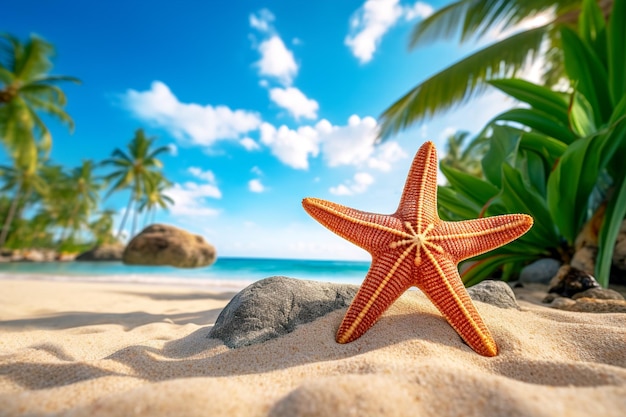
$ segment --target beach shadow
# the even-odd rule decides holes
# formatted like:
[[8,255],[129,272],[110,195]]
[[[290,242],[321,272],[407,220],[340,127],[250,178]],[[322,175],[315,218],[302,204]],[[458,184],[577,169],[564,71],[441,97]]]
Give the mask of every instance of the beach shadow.
[[237,293],[235,292],[228,292],[211,294],[205,293],[186,293],[182,294],[178,293],[155,293],[145,292],[123,291],[119,291],[115,293],[126,295],[139,296],[149,298],[158,301],[182,301],[205,300],[228,301],[234,297]]
[[0,329],[7,330],[22,330],[26,328],[51,329],[63,329],[106,324],[112,324],[121,325],[127,331],[150,323],[165,322],[181,325],[190,324],[205,325],[214,323],[222,309],[218,308],[207,310],[187,313],[169,314],[153,314],[140,311],[125,313],[104,313],[82,312],[70,312],[60,313],[42,317],[23,319],[0,321]]
[[[269,361],[265,363],[257,356],[258,344],[229,350],[207,358],[192,358],[197,354],[222,344],[220,340],[207,338],[211,327],[199,329],[184,338],[167,342],[162,350],[144,346],[132,346],[118,351],[106,358],[122,363],[134,370],[134,375],[148,380],[155,381],[194,377],[217,377],[263,373],[300,366],[312,363],[341,360],[391,346],[409,340],[427,340],[431,342],[470,350],[441,316],[427,313],[397,315],[390,317],[384,317],[368,331],[369,337],[367,341],[360,339],[348,344],[340,345],[335,343],[334,334],[345,311],[340,311],[341,315],[332,313],[336,316],[336,326],[329,326],[325,339],[318,344],[312,343],[303,344],[299,338],[292,337],[285,340],[278,338],[263,342],[271,348],[272,343],[276,345],[276,354],[281,356],[281,361]],[[391,334],[387,333],[383,336],[377,335],[379,331],[384,332],[387,326],[399,329]],[[432,332],[433,326],[442,328],[442,331]],[[332,344],[336,349],[324,349],[328,344]],[[247,368],[245,363],[255,363]],[[424,330],[420,332],[420,324],[424,326]],[[154,356],[159,355],[166,359],[160,359]],[[368,373],[365,368],[362,373]]]
[[62,347],[55,345],[51,343],[44,343],[46,344],[34,345],[29,348],[36,350],[43,351],[55,357],[60,360],[69,362],[76,360],[72,356],[67,353]]
[[44,363],[46,364],[15,362],[17,363],[0,364],[0,374],[8,377],[17,384],[26,389],[35,390],[39,390],[63,386],[83,381],[120,374],[101,369],[96,366],[73,362],[60,364]]

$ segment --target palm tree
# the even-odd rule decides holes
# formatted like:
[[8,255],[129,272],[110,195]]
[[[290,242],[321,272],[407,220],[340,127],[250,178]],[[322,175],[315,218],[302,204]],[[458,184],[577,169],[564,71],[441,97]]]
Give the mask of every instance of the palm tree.
[[65,81],[80,83],[75,77],[48,75],[52,67],[51,58],[55,52],[52,45],[39,37],[32,35],[28,41],[21,43],[17,38],[4,33],[0,37],[0,139],[17,166],[33,171],[37,165],[37,158],[40,151],[47,152],[51,147],[52,139],[51,134],[39,115],[40,112],[52,115],[73,130],[73,121],[63,108],[66,103],[65,93],[55,84]]
[[[441,164],[467,173],[474,176],[480,177],[482,173],[481,160],[484,153],[487,142],[484,138],[478,137],[472,140],[470,137],[470,132],[464,131],[457,131],[447,137],[447,147],[445,156],[441,160]],[[470,139],[470,143],[465,143],[466,139]]]
[[[106,181],[114,181],[107,196],[114,192],[126,189],[130,189],[130,198],[121,223],[117,237],[120,237],[133,203],[137,204],[143,197],[149,186],[147,183],[151,180],[151,176],[155,174],[162,167],[162,163],[156,158],[159,154],[170,151],[168,146],[162,146],[152,150],[156,137],[147,137],[142,129],[138,129],[128,145],[128,153],[118,148],[113,151],[111,158],[103,161],[103,164],[113,166],[115,170],[112,173],[105,177]],[[131,234],[135,234],[136,219],[135,215]]]
[[146,226],[150,215],[151,215],[151,222],[154,223],[156,211],[158,207],[167,210],[169,205],[174,204],[174,200],[164,193],[172,184],[159,173],[153,173],[149,181],[146,182],[147,187],[146,192],[139,204],[138,211],[142,212],[146,209],[146,213],[144,219],[144,227]]
[[89,228],[95,240],[95,245],[98,246],[104,244],[109,244],[115,242],[115,239],[113,235],[113,218],[116,211],[107,209],[99,213],[99,217],[98,217],[89,224]]
[[64,179],[65,186],[61,188],[61,198],[64,202],[66,206],[62,211],[65,215],[59,220],[63,225],[63,230],[60,239],[61,243],[67,238],[68,234],[73,239],[75,235],[82,227],[87,226],[93,210],[97,207],[99,200],[99,192],[103,185],[101,179],[93,174],[96,166],[91,160],[84,160],[82,164],[78,167],[73,169],[69,175]]
[[14,219],[21,219],[21,213],[23,209],[28,203],[33,191],[39,194],[44,194],[47,188],[47,184],[40,174],[38,170],[33,170],[29,167],[9,166],[0,166],[0,172],[2,175],[4,183],[0,191],[14,190],[14,195],[5,218],[0,235],[0,247],[3,247],[6,241]]
[[[519,32],[507,38],[492,44],[470,55],[419,84],[383,112],[380,136],[385,138],[413,124],[427,119],[461,104],[485,91],[489,79],[514,77],[529,61],[535,59],[540,53],[545,40],[549,44],[547,53],[551,66],[545,69],[544,79],[555,81],[562,73],[562,67],[558,32],[561,25],[574,25],[577,21],[583,0],[458,0],[439,10],[416,25],[410,39],[410,49],[441,39],[449,39],[460,34],[460,41],[478,40],[488,35],[491,30],[498,29],[504,30],[513,28],[525,19],[543,13],[552,12],[552,17],[548,23],[535,28]],[[597,0],[605,16],[611,13],[614,0]]]

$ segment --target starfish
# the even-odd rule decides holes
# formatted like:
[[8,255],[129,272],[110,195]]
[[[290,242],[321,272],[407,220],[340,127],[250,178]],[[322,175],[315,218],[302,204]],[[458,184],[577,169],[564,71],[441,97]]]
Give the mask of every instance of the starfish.
[[314,218],[330,230],[366,250],[372,255],[372,262],[364,281],[349,308],[337,332],[336,339],[337,343],[349,343],[361,337],[395,301],[410,287],[416,286],[428,297],[465,342],[476,352],[485,356],[497,356],[498,350],[497,345],[472,302],[461,280],[457,266],[460,261],[489,251],[514,240],[529,230],[533,223],[532,217],[524,214],[511,214],[449,223],[440,219],[437,212],[437,159],[436,150],[432,142],[426,142],[419,149],[413,161],[397,211],[389,216],[361,211],[320,199],[306,197],[303,201],[304,209]]

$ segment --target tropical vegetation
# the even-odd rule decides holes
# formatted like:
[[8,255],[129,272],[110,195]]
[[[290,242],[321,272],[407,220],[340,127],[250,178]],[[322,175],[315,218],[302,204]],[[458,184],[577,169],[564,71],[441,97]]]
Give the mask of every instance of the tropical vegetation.
[[[144,208],[155,209],[157,204],[165,208],[168,202],[172,202],[170,198],[166,198],[161,194],[168,182],[160,172],[162,165],[161,161],[155,157],[170,150],[166,145],[152,149],[156,138],[146,136],[143,129],[138,129],[128,145],[128,153],[118,148],[114,150],[111,158],[104,161],[103,164],[112,166],[114,171],[107,176],[105,180],[114,182],[109,193],[130,188],[131,192],[128,204],[123,217],[118,234],[120,238],[129,213],[133,205],[135,206],[131,231],[131,235],[135,234],[139,211]],[[141,202],[145,199],[149,200],[145,203]]]
[[[512,32],[510,36],[492,43],[437,73],[417,85],[383,112],[381,117],[382,125],[380,132],[383,139],[414,124],[425,120],[468,101],[486,91],[490,80],[515,77],[530,63],[541,57],[546,61],[543,78],[549,86],[553,84],[563,75],[563,58],[560,35],[561,27],[576,27],[583,0],[552,0],[548,1],[526,0],[456,0],[415,25],[410,42],[410,49],[440,40],[446,40],[459,37],[461,43],[487,41],[507,32]],[[601,15],[608,16],[613,6],[613,0],[599,0],[597,4]],[[544,17],[545,22],[529,29],[522,29],[521,24],[537,17]]]
[[[10,35],[0,35],[0,139],[12,164],[0,166],[0,219],[2,227],[0,234],[0,248],[52,248],[60,250],[77,251],[96,244],[116,242],[113,232],[113,219],[115,211],[101,208],[102,201],[115,192],[129,191],[130,203],[117,236],[119,239],[131,203],[136,204],[132,231],[134,235],[137,215],[143,211],[153,216],[157,208],[165,209],[174,202],[165,193],[170,183],[161,173],[162,164],[155,156],[165,151],[166,147],[153,148],[156,138],[148,138],[140,128],[128,145],[129,153],[116,148],[108,160],[101,162],[86,160],[79,166],[70,169],[54,163],[49,157],[53,137],[41,116],[45,114],[73,129],[73,121],[65,111],[66,97],[59,84],[63,82],[80,82],[74,77],[50,74],[54,49],[50,43],[33,35],[25,43]],[[101,194],[112,182],[108,195],[102,198]],[[110,166],[114,168],[113,172],[98,174]]]
[[576,28],[561,26],[559,30],[564,71],[571,87],[566,91],[556,90],[515,78],[506,78],[488,81],[491,85],[527,105],[506,111],[494,118],[477,137],[489,142],[488,152],[482,157],[483,176],[477,177],[444,164],[440,167],[450,184],[439,188],[442,217],[452,220],[514,212],[529,213],[535,218],[535,225],[526,235],[509,245],[473,260],[473,266],[464,272],[464,281],[470,286],[500,269],[506,278],[517,272],[522,265],[540,257],[553,257],[569,262],[575,243],[585,224],[593,218],[600,218],[600,231],[595,238],[598,249],[594,275],[603,286],[608,285],[613,251],[619,227],[626,215],[626,99],[626,0],[616,0],[609,18],[595,0],[584,0]]

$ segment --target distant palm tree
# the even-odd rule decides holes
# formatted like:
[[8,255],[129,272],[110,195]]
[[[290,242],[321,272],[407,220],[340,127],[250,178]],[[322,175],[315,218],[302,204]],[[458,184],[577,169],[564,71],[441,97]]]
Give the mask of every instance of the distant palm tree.
[[174,200],[172,198],[165,194],[166,190],[171,186],[171,183],[161,175],[157,174],[150,180],[146,182],[146,191],[142,199],[139,204],[138,209],[139,212],[143,212],[145,209],[144,228],[147,224],[147,220],[151,217],[151,222],[154,223],[157,208],[168,209],[168,205],[174,204]]
[[[417,24],[412,34],[410,44],[412,48],[442,39],[449,39],[460,34],[461,42],[480,39],[495,29],[511,29],[525,19],[546,12],[553,12],[552,19],[547,23],[532,29],[521,31],[505,39],[496,42],[466,57],[422,82],[385,110],[381,116],[380,136],[385,138],[413,124],[427,119],[463,103],[485,91],[489,79],[512,77],[540,53],[544,40],[549,44],[547,55],[552,66],[546,69],[544,77],[556,82],[562,70],[558,46],[560,41],[558,36],[560,24],[572,25],[577,22],[582,0],[456,0]],[[598,0],[605,15],[609,15],[613,5],[613,0]]]
[[73,169],[65,178],[61,193],[61,198],[64,202],[66,207],[62,212],[65,216],[62,215],[59,221],[63,226],[60,239],[62,245],[68,235],[73,240],[77,232],[84,227],[88,226],[89,220],[94,209],[97,208],[99,201],[99,192],[103,186],[102,180],[93,173],[96,166],[91,160],[84,160],[82,164],[78,167]]
[[[102,164],[111,166],[115,169],[112,173],[105,177],[106,181],[113,182],[108,194],[130,188],[130,198],[121,223],[117,237],[120,237],[133,203],[137,206],[138,202],[143,198],[151,180],[156,176],[162,175],[159,171],[162,167],[162,163],[155,157],[164,152],[169,152],[169,146],[162,146],[152,150],[156,138],[146,136],[143,129],[138,129],[128,145],[128,154],[117,147],[113,152],[110,159],[105,160]],[[135,234],[136,219],[135,215],[131,235]]]
[[[457,131],[447,137],[446,152],[440,163],[475,176],[480,177],[482,173],[481,160],[481,156],[485,151],[485,147],[487,143],[484,139],[478,138],[472,140],[470,137],[470,132],[464,131]],[[467,139],[470,139],[469,143],[465,143]]]
[[22,169],[34,171],[37,164],[37,157],[41,150],[44,154],[50,149],[52,141],[51,134],[39,115],[40,112],[53,116],[73,129],[73,121],[63,108],[66,103],[65,93],[55,84],[65,81],[80,83],[77,78],[66,76],[56,76],[48,74],[52,67],[50,59],[55,52],[52,45],[39,37],[32,35],[26,43],[21,43],[17,38],[3,33],[0,37],[0,138],[8,152],[14,160],[14,164]]
[[113,235],[113,218],[115,214],[115,210],[105,210],[100,212],[98,217],[89,224],[89,228],[94,238],[97,245],[115,243],[115,238]]
[[38,170],[32,170],[30,168],[22,168],[10,166],[0,166],[0,174],[4,183],[0,189],[0,191],[4,191],[13,190],[14,194],[3,224],[0,234],[0,247],[3,247],[6,241],[14,219],[20,219],[22,210],[29,201],[33,191],[42,194],[46,192],[48,185],[41,176]]

